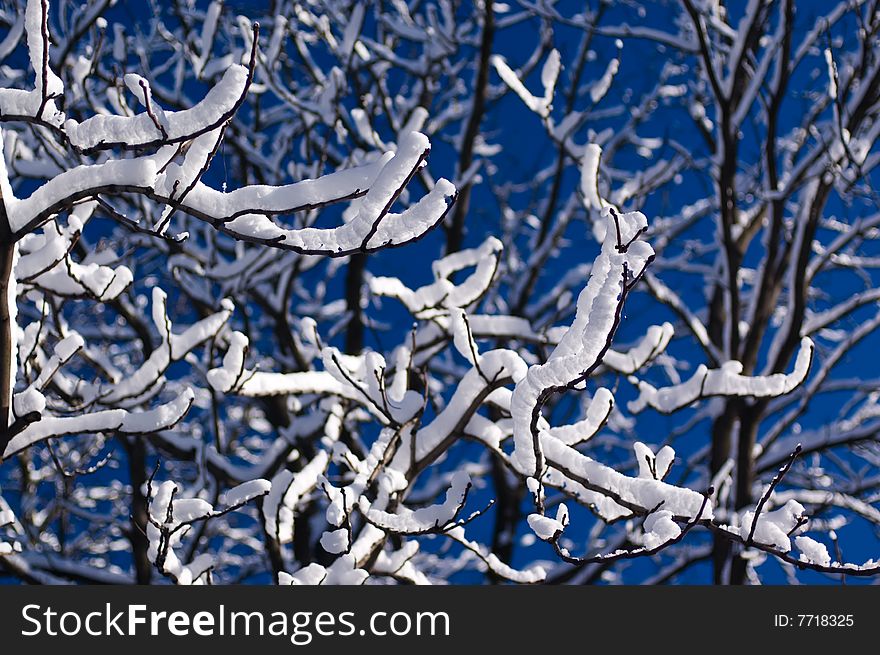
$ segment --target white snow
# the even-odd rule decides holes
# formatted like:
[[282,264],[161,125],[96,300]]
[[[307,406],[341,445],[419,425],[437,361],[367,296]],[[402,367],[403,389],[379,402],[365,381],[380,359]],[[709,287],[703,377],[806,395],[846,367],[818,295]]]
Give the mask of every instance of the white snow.
[[2,509],[0,512],[0,527],[12,524],[15,520],[15,516],[13,512],[9,509]]
[[225,493],[221,500],[226,506],[234,506],[241,505],[253,499],[268,494],[271,488],[271,482],[264,479],[255,479],[243,483],[234,487]]
[[549,54],[541,70],[541,80],[544,91],[544,100],[548,105],[552,100],[553,95],[559,74],[562,69],[560,53],[554,48]]
[[[524,379],[516,384],[511,403],[511,411],[514,421],[514,460],[521,471],[534,471],[537,464],[536,453],[541,447],[532,433],[532,415],[535,407],[546,390],[564,387],[581,377],[584,371],[599,364],[610,341],[610,335],[617,320],[617,310],[624,284],[628,283],[627,273],[636,274],[643,270],[653,252],[649,245],[641,241],[634,241],[624,252],[618,251],[617,229],[610,227],[606,233],[601,252],[594,265],[587,285],[579,295],[575,320],[544,364],[537,364],[530,367]],[[628,244],[647,226],[647,219],[639,211],[619,216],[621,244]],[[604,216],[606,221],[612,221],[610,210],[605,209]]]
[[[422,318],[442,317],[453,308],[466,308],[480,298],[486,291],[494,279],[502,247],[501,241],[493,237],[488,237],[479,247],[456,252],[433,262],[432,266],[435,282],[412,291],[398,278],[386,277],[373,277],[369,279],[370,290],[374,295],[397,298],[415,317]],[[450,279],[455,273],[474,266],[474,271],[459,284],[454,284]]]
[[541,432],[542,438],[555,438],[568,445],[573,446],[591,439],[606,423],[614,406],[614,399],[610,391],[602,387],[597,390],[587,408],[585,418],[573,424],[553,427]]
[[[625,506],[634,506],[645,512],[656,507],[662,502],[663,508],[672,512],[674,516],[692,520],[698,516],[704,500],[703,495],[689,489],[674,486],[654,479],[629,477],[588,457],[555,439],[542,439],[543,450],[549,464],[567,477],[580,482]],[[700,519],[710,519],[713,515],[711,503],[708,503],[703,511]]]
[[[799,519],[803,517],[805,512],[804,507],[792,498],[783,507],[771,512],[762,511],[758,518],[754,528],[753,540],[758,543],[772,546],[786,553],[791,550],[791,542],[788,535],[798,524]],[[755,512],[750,510],[743,513],[739,530],[741,537],[747,539],[755,521]]]
[[641,442],[636,441],[633,445],[637,463],[639,468],[639,477],[662,480],[670,469],[675,457],[675,451],[668,445],[664,446],[655,454],[650,447]]
[[412,510],[405,507],[400,508],[396,513],[391,513],[378,509],[372,508],[369,501],[363,497],[359,500],[359,508],[369,522],[385,530],[400,534],[418,534],[446,528],[452,524],[462,510],[467,491],[471,484],[470,478],[466,472],[459,470],[453,476],[451,485],[442,504]]
[[619,352],[613,349],[608,350],[602,360],[605,365],[623,374],[630,375],[642,369],[651,361],[659,355],[663,353],[671,340],[674,333],[673,326],[668,322],[658,326],[654,325],[650,326],[642,340],[634,347],[625,352]]
[[[5,296],[0,299],[6,306],[6,312],[12,325],[17,325],[18,307],[17,299],[18,293],[18,284],[15,274],[15,267],[19,257],[19,244],[13,244],[10,256],[12,257],[11,270],[4,290]],[[10,332],[10,352],[9,367],[7,372],[8,378],[12,382],[4,393],[3,404],[7,407],[15,408],[14,385],[18,372],[18,342],[19,330],[13,328]],[[31,394],[23,399],[24,409],[31,405],[39,406],[40,400]],[[14,412],[10,412],[6,420],[11,425],[15,418]],[[5,197],[0,195],[0,202],[5,202]],[[0,149],[2,149],[2,142],[0,142]],[[0,171],[1,178],[4,171]],[[42,412],[42,407],[38,410]]]
[[546,541],[550,541],[558,537],[564,530],[567,525],[569,520],[567,507],[564,504],[560,504],[555,518],[551,518],[542,514],[532,513],[527,517],[527,521],[530,527],[539,539]]
[[201,499],[195,498],[193,499],[175,499],[172,505],[172,517],[175,522],[181,523],[194,521],[198,519],[204,518],[214,512],[211,504]]
[[581,174],[580,189],[586,208],[600,210],[603,206],[603,202],[599,194],[598,185],[598,175],[601,156],[601,147],[595,144],[591,143],[585,146],[580,165]]
[[181,360],[195,348],[217,334],[232,314],[233,306],[229,303],[222,303],[220,311],[197,322],[177,335],[172,330],[172,324],[166,310],[167,298],[165,292],[156,286],[152,293],[152,316],[154,324],[162,337],[163,342],[137,370],[105,392],[101,394],[101,401],[105,406],[125,399],[139,396],[156,384],[172,362]]
[[204,71],[205,67],[211,56],[211,52],[219,18],[223,6],[222,2],[215,0],[209,6],[206,12],[205,18],[199,38],[199,54],[196,64],[196,70],[199,75]]
[[319,476],[322,475],[329,461],[328,452],[321,450],[301,471],[294,473],[286,469],[282,470],[271,480],[271,489],[265,499],[263,506],[263,515],[267,533],[277,539],[281,544],[288,543],[293,539],[293,524],[295,508],[300,499],[317,485]]
[[591,102],[595,104],[602,100],[608,92],[615,76],[619,69],[619,59],[613,57],[609,62],[601,78],[591,85],[589,91]]
[[498,575],[510,581],[525,584],[532,584],[539,583],[545,580],[547,576],[547,572],[544,567],[534,564],[523,570],[517,570],[505,563],[487,548],[478,542],[468,539],[462,526],[458,526],[448,531],[447,535],[470,550],[492,571]]
[[795,539],[795,544],[797,548],[801,553],[800,557],[801,561],[818,564],[826,567],[831,565],[831,558],[825,545],[816,541],[809,537],[805,536],[797,536]]
[[179,422],[189,409],[194,396],[190,389],[167,404],[145,412],[132,412],[122,409],[110,409],[69,417],[44,417],[28,426],[9,441],[3,454],[4,459],[38,442],[49,438],[81,433],[116,432],[127,434],[137,434],[150,433],[169,428]]
[[836,66],[833,57],[832,51],[827,47],[824,51],[824,57],[826,62],[829,80],[828,89],[828,95],[832,101],[837,101],[838,93],[836,75]]
[[654,549],[678,537],[681,533],[681,528],[673,521],[673,512],[661,509],[649,515],[645,520],[643,525],[645,532],[643,536],[643,546],[648,549]]
[[637,399],[628,403],[628,409],[635,414],[649,406],[663,413],[670,413],[691,404],[701,398],[713,396],[734,396],[775,397],[789,393],[802,384],[808,375],[813,356],[814,346],[813,341],[808,337],[803,336],[793,370],[790,374],[779,373],[766,376],[742,376],[742,363],[733,360],[725,363],[718,369],[709,369],[704,365],[700,365],[693,376],[687,381],[679,385],[658,389],[641,380],[635,380],[641,393]]
[[316,563],[311,563],[293,574],[289,574],[283,571],[279,573],[278,578],[279,585],[318,585],[322,583],[327,575],[326,568]]
[[[248,74],[247,67],[235,64],[228,68],[219,82],[211,88],[201,101],[187,110],[162,112],[166,139],[146,111],[133,116],[96,115],[80,123],[72,119],[65,121],[64,129],[72,145],[84,151],[110,144],[123,144],[129,147],[150,144],[158,141],[175,142],[186,140],[203,131],[219,126],[231,113],[244,94]],[[135,95],[143,99],[143,93],[139,90]]]
[[560,69],[560,59],[558,51],[552,50],[542,70],[542,82],[544,86],[544,96],[540,98],[534,96],[526,87],[518,75],[506,62],[500,55],[492,55],[490,61],[496,71],[507,86],[516,93],[529,109],[543,118],[548,117],[550,113],[552,98],[556,80]]
[[559,521],[537,513],[532,513],[527,517],[527,521],[530,527],[537,536],[544,541],[548,541],[552,539],[563,531],[564,527]]
[[327,568],[327,575],[322,584],[329,585],[362,585],[369,575],[367,571],[357,567],[357,561],[353,555],[347,555],[343,555],[333,562],[333,564]]
[[320,539],[320,544],[328,553],[335,554],[339,554],[343,552],[348,548],[349,536],[348,530],[344,528],[339,528],[341,529],[324,531]]
[[392,462],[393,467],[402,470],[407,470],[412,455],[418,460],[430,455],[454,430],[458,422],[471,405],[479,399],[485,397],[487,386],[487,379],[502,383],[506,380],[517,382],[525,375],[526,364],[515,351],[497,349],[485,353],[480,360],[480,372],[473,367],[464,376],[444,409],[428,424],[422,427],[417,433],[414,454],[409,443],[402,443]]
[[42,413],[46,406],[46,399],[44,395],[34,388],[29,388],[13,396],[13,411],[15,416],[19,417],[32,412]]

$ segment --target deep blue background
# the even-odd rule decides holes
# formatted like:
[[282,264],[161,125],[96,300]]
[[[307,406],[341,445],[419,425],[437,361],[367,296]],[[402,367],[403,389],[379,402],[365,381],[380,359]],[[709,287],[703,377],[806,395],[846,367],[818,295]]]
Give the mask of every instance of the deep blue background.
[[[502,152],[492,158],[496,178],[523,184],[555,160],[556,152],[537,116],[528,110],[512,92],[490,106],[482,127],[488,141],[502,145]],[[605,102],[615,104],[629,88],[636,99],[659,78],[663,66],[677,55],[646,40],[628,39],[621,56],[621,69]],[[412,288],[431,281],[430,262],[442,253],[445,241],[440,228],[416,244],[370,256],[368,267],[371,274],[399,276]],[[569,268],[593,260],[599,249],[584,221],[574,219],[568,229],[564,248],[544,271],[532,296],[536,298],[549,291]],[[661,138],[672,135],[691,150],[695,160],[708,156],[705,145],[677,101],[660,106],[649,127],[639,134]],[[684,172],[681,182],[648,199],[642,209],[650,221],[712,192],[706,171]],[[488,187],[483,183],[474,189],[467,219],[466,245],[473,246],[499,231],[498,206]],[[627,307],[615,344],[630,344],[640,337],[648,325],[676,320],[672,313],[636,293]],[[368,309],[369,314],[392,327],[388,332],[366,331],[367,344],[387,353],[409,329],[413,320],[394,301],[388,300]],[[534,20],[498,32],[493,50],[504,55],[513,67],[521,65],[539,39]],[[846,560],[860,562],[877,554],[877,536],[867,523],[857,520],[838,531]],[[672,30],[673,11],[664,2],[652,3],[644,17],[617,2],[606,14],[607,23],[627,22]],[[658,448],[673,429],[683,424],[686,412],[667,417],[653,414],[641,420],[635,437]],[[663,270],[662,278],[695,308],[704,305],[703,279],[691,274]],[[457,152],[444,138],[433,138],[429,167],[433,176],[455,179]],[[874,336],[855,349],[839,370],[841,375],[874,377]],[[841,401],[832,395],[819,396],[802,424],[806,428],[828,422],[837,416]],[[600,78],[609,59],[619,55],[612,38],[597,37],[593,46],[597,56],[588,66],[585,81]],[[106,18],[133,26],[149,19],[149,4],[124,2],[111,9]],[[580,30],[559,25],[554,32],[553,43],[566,63],[574,57],[580,38]],[[674,445],[681,461],[708,444],[708,425],[705,421]],[[237,181],[222,150],[205,180],[218,187],[225,180],[234,189]],[[440,467],[453,470],[462,460],[484,457],[481,447],[464,443],[456,446]],[[540,542],[531,548],[519,548],[513,566],[521,566],[538,559],[554,560],[551,548]],[[826,2],[798,2],[798,29],[812,28],[815,16],[828,8]],[[633,461],[629,445],[607,441],[608,462],[632,468]],[[652,164],[629,147],[614,160],[615,167],[634,171]],[[567,503],[574,516],[567,536],[573,538],[585,534],[592,521],[588,513]],[[255,17],[266,10],[265,2],[227,2],[225,11]],[[704,584],[712,579],[709,563],[694,565],[681,581]],[[783,124],[799,121],[805,98],[792,97],[784,106]],[[669,350],[679,356],[700,361],[700,353],[688,339],[678,339]],[[747,135],[742,144],[742,159],[751,162],[758,157],[759,134]],[[631,562],[621,580],[633,583],[653,567],[649,562]],[[865,213],[865,206],[857,202],[851,206],[833,202],[828,210],[850,218]],[[685,237],[707,241],[715,229],[712,220],[703,220]],[[491,534],[491,514],[467,527],[472,539]],[[578,175],[575,166],[567,166],[561,203],[577,187]],[[770,562],[759,569],[767,582],[786,582],[780,567]],[[89,227],[93,242],[110,232],[109,222],[96,219]],[[615,396],[620,407],[633,396],[631,388],[621,379]],[[180,324],[187,324],[188,307],[181,301],[169,304]],[[809,64],[797,74],[791,86],[814,84]],[[803,573],[798,576],[807,583],[840,582],[828,576]],[[480,507],[493,494],[489,488],[472,495],[472,508]],[[342,277],[329,278],[330,297],[342,297]],[[565,16],[580,10],[582,3],[560,3],[557,9]],[[852,292],[852,281],[840,279],[838,299]],[[539,96],[539,68],[525,83]],[[620,122],[619,116],[589,126],[597,131]],[[514,196],[513,205],[528,206],[528,190]],[[690,543],[705,544],[707,536],[694,531],[688,537]],[[205,91],[194,83],[190,96],[198,99]],[[676,481],[682,464],[679,460],[670,477]],[[173,288],[165,287],[172,302],[178,297]],[[696,487],[700,480],[694,475],[685,484]],[[494,70],[489,77],[493,85],[501,84]],[[677,255],[681,248],[673,245],[666,255]],[[568,71],[563,71],[559,87],[564,88]],[[576,141],[585,142],[585,130],[579,131]],[[125,553],[113,557],[123,564]],[[319,277],[325,269],[319,266],[315,274]],[[341,346],[341,336],[332,341]],[[532,509],[527,499],[524,511]],[[462,575],[461,583],[472,580]],[[529,532],[523,521],[523,535]]]

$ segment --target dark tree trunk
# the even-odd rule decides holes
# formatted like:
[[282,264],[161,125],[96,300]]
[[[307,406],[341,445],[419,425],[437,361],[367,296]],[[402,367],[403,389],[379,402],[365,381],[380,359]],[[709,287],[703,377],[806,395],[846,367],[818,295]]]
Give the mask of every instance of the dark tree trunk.
[[[463,176],[473,163],[473,152],[485,109],[488,86],[490,60],[494,33],[494,10],[492,0],[484,2],[483,26],[473,99],[473,103],[463,136],[461,151],[457,167],[458,176]],[[447,255],[456,252],[462,248],[465,233],[464,224],[469,205],[471,190],[471,183],[462,185],[450,220],[446,228],[447,243],[446,248]]]
[[367,256],[366,254],[358,254],[350,256],[345,282],[345,293],[347,309],[350,314],[345,336],[345,352],[355,355],[359,354],[363,347],[363,333],[364,327],[361,303],[361,294]]
[[137,584],[147,584],[151,582],[153,568],[148,556],[149,543],[146,536],[148,501],[144,493],[143,488],[147,480],[146,471],[146,449],[142,439],[135,437],[130,440],[124,438],[123,443],[127,454],[130,482],[132,488],[131,505],[131,524],[129,530],[129,539],[132,549],[132,559]]
[[13,366],[15,356],[13,338],[13,319],[10,309],[15,301],[15,284],[11,285],[15,245],[9,224],[2,191],[0,187],[0,459],[10,436],[8,428],[12,418],[11,403],[15,380]]

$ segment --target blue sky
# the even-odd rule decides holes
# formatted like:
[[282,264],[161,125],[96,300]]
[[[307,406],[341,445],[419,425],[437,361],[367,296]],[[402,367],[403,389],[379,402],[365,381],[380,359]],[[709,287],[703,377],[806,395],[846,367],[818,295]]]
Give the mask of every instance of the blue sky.
[[[488,141],[501,146],[501,152],[491,158],[491,180],[498,185],[506,181],[519,186],[510,203],[524,214],[542,209],[540,193],[527,185],[557,157],[539,119],[512,93],[499,100],[490,104],[482,127]],[[669,61],[692,67],[693,63],[649,41],[627,40],[621,55],[621,68],[608,99],[608,104],[632,105],[656,81]],[[370,274],[399,276],[413,287],[431,281],[430,264],[444,249],[444,233],[440,228],[416,244],[370,256],[368,266]],[[536,287],[535,298],[547,293],[565,272],[596,257],[598,246],[585,219],[571,221],[558,256],[544,269]],[[659,105],[654,118],[639,132],[642,137],[675,138],[698,160],[708,156],[707,148],[679,100]],[[639,207],[652,221],[711,192],[711,177],[704,169],[683,173],[681,181],[650,197]],[[487,183],[474,190],[467,221],[466,247],[478,245],[487,235],[500,233],[499,206]],[[677,320],[670,311],[636,293],[628,304],[615,344],[629,344],[641,336],[649,324]],[[366,346],[384,350],[401,341],[412,326],[412,319],[396,302],[387,300],[367,310],[388,328],[366,333]],[[540,38],[535,20],[500,31],[492,49],[515,67],[522,64]],[[605,16],[608,23],[625,22],[673,30],[671,4],[657,1],[642,15],[624,3],[615,3]],[[877,535],[864,522],[856,521],[838,530],[846,559],[857,563],[876,555]],[[653,414],[640,420],[634,436],[657,447],[691,413],[687,411],[669,417]],[[694,308],[704,305],[705,279],[691,272],[664,269],[662,278]],[[879,343],[875,335],[860,345],[838,369],[841,376],[874,377],[874,351]],[[446,134],[435,137],[429,165],[432,176],[455,178],[457,153]],[[598,78],[611,58],[620,55],[613,37],[596,37],[585,80]],[[814,402],[801,426],[806,429],[835,417],[842,399],[829,394]],[[707,445],[710,425],[704,421],[675,443],[681,461]],[[578,48],[582,33],[576,28],[558,27],[551,41],[568,63]],[[148,19],[148,4],[120,3],[107,17],[132,25]],[[630,446],[608,437],[597,452],[609,456],[609,463],[633,467]],[[702,220],[666,252],[668,257],[679,253],[686,242],[706,241],[716,229],[712,220]],[[223,180],[236,187],[235,171],[222,150],[205,179],[217,185]],[[486,456],[478,446],[461,443],[440,466],[452,470],[468,460]],[[850,220],[874,208],[858,200],[852,204],[832,200],[827,211]],[[615,169],[637,170],[652,163],[630,147],[614,158]],[[575,141],[585,144],[590,130],[617,129],[625,116],[612,113],[578,132]],[[811,28],[824,2],[798,2],[798,30]],[[741,157],[743,170],[757,159],[761,126],[742,141]],[[792,125],[800,121],[806,99],[794,93],[784,105],[782,123]],[[519,550],[513,564],[522,565],[536,558],[553,559],[550,547],[542,544]],[[842,274],[825,285],[840,299],[858,289],[860,282]],[[593,521],[586,509],[574,512],[570,537],[585,536]],[[326,281],[333,297],[341,296],[342,275],[326,279],[326,268],[319,265],[309,279],[313,282]],[[678,340],[670,350],[682,358],[700,362],[700,350],[690,340]],[[682,582],[707,584],[712,578],[707,562],[693,566]],[[568,165],[564,174],[561,198],[574,194],[579,180],[577,167]],[[264,3],[229,2],[226,10],[250,15],[264,10]],[[808,65],[794,77],[793,88],[815,86],[814,66]],[[652,564],[635,561],[623,574],[622,581],[636,581]],[[612,380],[620,406],[633,397],[633,390],[625,380]],[[469,527],[475,536],[491,534],[492,512]],[[768,582],[786,582],[777,565],[770,563],[761,568]],[[88,236],[94,241],[110,233],[107,221],[95,221]],[[487,487],[471,497],[476,508],[493,494]],[[803,574],[804,582],[838,583],[826,576]],[[561,14],[572,14],[582,3],[560,3],[558,7]],[[688,538],[692,544],[704,543],[708,536],[695,530]],[[762,253],[760,248],[748,251],[747,262],[758,262]],[[540,89],[537,71],[525,82],[531,89]],[[696,474],[684,484],[704,483]],[[500,78],[492,71],[490,82],[499,86]],[[560,84],[564,89],[569,71],[564,71]],[[203,90],[193,87],[192,97],[199,97]],[[527,498],[522,511],[532,510]],[[528,530],[523,520],[520,537]],[[339,215],[329,211],[327,221]],[[113,555],[123,562],[126,554]]]

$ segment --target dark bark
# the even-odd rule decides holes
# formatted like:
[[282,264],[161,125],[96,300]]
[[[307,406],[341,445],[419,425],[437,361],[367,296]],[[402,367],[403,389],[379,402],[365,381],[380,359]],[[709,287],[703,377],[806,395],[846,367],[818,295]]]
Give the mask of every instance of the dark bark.
[[14,380],[12,376],[13,364],[15,356],[13,338],[13,318],[10,311],[10,303],[15,302],[15,298],[9,298],[10,294],[15,294],[14,282],[10,285],[14,255],[14,244],[5,241],[0,244],[0,420],[5,431],[10,422],[11,416],[11,403]]
[[[741,412],[737,459],[737,470],[735,494],[735,504],[737,511],[742,511],[753,505],[752,490],[755,478],[754,471],[755,462],[753,456],[760,416],[754,407],[746,408]],[[729,582],[733,585],[741,585],[746,583],[747,562],[742,556],[734,556],[731,561],[730,577]]]
[[[733,428],[737,419],[733,400],[729,400],[724,411],[715,421],[712,427],[711,440],[710,479],[714,478],[728,459],[730,455]],[[713,538],[713,580],[715,584],[722,584],[731,549],[730,541],[717,533]]]
[[11,406],[12,394],[14,388],[13,365],[15,355],[13,340],[13,318],[9,309],[16,300],[9,295],[15,293],[14,284],[10,284],[13,268],[14,252],[15,246],[6,211],[2,188],[0,188],[0,459],[11,434],[8,428],[12,418]]
[[350,315],[345,334],[345,351],[350,354],[359,354],[364,344],[364,328],[363,313],[361,303],[362,288],[366,263],[367,254],[358,254],[350,256],[345,281],[345,294],[347,309]]
[[[493,0],[487,0],[484,4],[483,26],[473,99],[473,104],[463,137],[461,151],[457,167],[458,175],[462,176],[473,164],[473,151],[484,113],[488,88],[489,60],[491,55],[494,30],[494,15]],[[447,243],[446,249],[447,254],[455,252],[462,248],[464,237],[464,222],[469,206],[472,184],[462,184],[449,224],[446,229]]]
[[[281,548],[274,535],[269,534],[266,530],[266,522],[260,521],[262,528],[263,536],[263,540],[266,547],[266,553],[276,581],[279,573],[285,570],[284,560]],[[257,504],[258,514],[262,515],[265,498],[259,498]]]
[[146,470],[146,449],[144,443],[141,439],[135,437],[122,440],[127,455],[130,483],[132,488],[131,507],[131,524],[128,532],[129,539],[132,549],[132,560],[137,584],[150,584],[152,577],[152,565],[148,556],[149,542],[146,536],[146,531],[148,519],[148,500],[144,493],[144,486],[147,481]]
[[[519,478],[511,479],[505,466],[498,457],[492,457],[492,476],[496,497],[494,508],[495,512],[495,523],[493,529],[491,549],[502,561],[510,563],[513,553],[516,530],[522,518],[521,506],[524,498],[524,488]],[[503,582],[502,578],[490,572],[489,577],[492,584]]]

